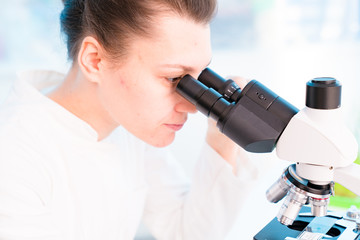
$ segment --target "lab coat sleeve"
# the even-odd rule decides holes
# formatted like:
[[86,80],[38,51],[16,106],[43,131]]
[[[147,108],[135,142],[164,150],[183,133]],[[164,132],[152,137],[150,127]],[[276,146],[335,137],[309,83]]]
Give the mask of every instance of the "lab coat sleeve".
[[155,154],[148,154],[148,159],[146,159],[146,165],[150,166],[147,180],[149,185],[149,191],[144,214],[144,221],[157,240],[201,240],[205,239],[210,240],[223,240],[231,229],[238,215],[240,209],[250,189],[255,181],[254,175],[250,174],[244,169],[235,177],[232,167],[225,161],[211,148],[205,144],[203,151],[195,169],[191,185],[187,180],[179,165],[169,153],[163,153],[162,150],[154,150]]
[[11,135],[7,137],[0,133],[0,164],[0,240],[60,240],[58,233],[52,221],[50,213],[46,207],[46,203],[50,196],[50,184],[49,177],[45,175],[35,160],[40,157],[33,149],[29,149],[24,144],[21,148],[16,142]]

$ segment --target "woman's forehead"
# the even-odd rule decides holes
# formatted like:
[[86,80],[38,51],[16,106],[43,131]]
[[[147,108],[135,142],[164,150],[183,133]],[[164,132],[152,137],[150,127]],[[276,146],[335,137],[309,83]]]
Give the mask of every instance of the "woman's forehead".
[[206,64],[211,60],[211,56],[210,30],[208,25],[200,24],[183,17],[177,16],[169,17],[160,18],[156,26],[153,31],[153,36],[150,38],[139,38],[133,42],[133,49],[138,59],[142,61],[151,62],[159,64],[171,64],[176,65],[176,64],[189,66],[190,65]]

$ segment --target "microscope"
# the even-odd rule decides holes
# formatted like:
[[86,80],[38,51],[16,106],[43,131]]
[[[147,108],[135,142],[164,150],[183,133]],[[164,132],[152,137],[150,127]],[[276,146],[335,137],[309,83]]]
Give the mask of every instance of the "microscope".
[[[256,80],[252,80],[242,90],[232,79],[226,80],[207,67],[196,80],[190,75],[184,76],[179,82],[176,89],[179,94],[195,105],[200,112],[215,120],[220,131],[248,152],[261,153],[272,152],[276,147],[276,153],[279,158],[293,163],[286,168],[280,177],[266,192],[267,199],[271,202],[276,203],[283,199],[283,203],[277,216],[273,221],[253,238],[257,240],[297,239],[301,240],[314,239],[329,239],[329,230],[347,220],[347,226],[341,230],[336,239],[360,239],[360,212],[356,209],[348,210],[354,214],[328,213],[327,208],[330,196],[334,194],[334,182],[338,182],[356,194],[360,196],[360,166],[354,163],[358,153],[358,146],[356,140],[344,123],[341,113],[341,83],[335,79],[330,77],[314,78],[306,83],[306,106],[301,111]],[[304,223],[304,213],[308,223],[299,228],[299,222]],[[279,234],[287,234],[286,230],[290,231],[288,236]],[[340,238],[343,231],[346,237]],[[280,229],[277,233],[274,229]]]

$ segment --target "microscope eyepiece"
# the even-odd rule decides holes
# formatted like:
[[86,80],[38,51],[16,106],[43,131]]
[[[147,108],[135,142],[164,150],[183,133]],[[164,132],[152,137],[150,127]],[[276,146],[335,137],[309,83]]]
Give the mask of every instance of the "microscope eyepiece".
[[185,75],[179,82],[177,86],[177,92],[193,104],[196,105],[197,101],[208,88],[206,86],[189,75]]
[[241,94],[241,90],[239,86],[232,80],[231,79],[227,80],[223,78],[209,68],[205,68],[202,72],[199,77],[198,80],[210,88],[212,88],[224,96],[224,98],[230,102],[235,102],[239,100]]
[[212,88],[219,92],[220,94],[220,90],[223,86],[224,82],[226,82],[226,80],[210,69],[209,68],[205,68],[201,73],[198,78],[199,81],[210,88]]
[[189,75],[185,75],[180,81],[177,86],[177,90],[179,94],[195,105],[197,109],[208,117],[210,117],[217,121],[228,111],[231,106],[231,104],[225,100],[221,94],[217,92],[213,89],[206,86],[201,82]]

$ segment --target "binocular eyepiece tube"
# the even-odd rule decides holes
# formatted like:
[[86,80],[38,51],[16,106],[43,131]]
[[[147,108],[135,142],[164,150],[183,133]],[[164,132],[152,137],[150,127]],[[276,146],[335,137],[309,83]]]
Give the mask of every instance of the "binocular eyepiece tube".
[[207,116],[213,118],[217,123],[219,130],[247,151],[257,153],[270,152],[274,149],[278,139],[290,120],[299,110],[256,80],[251,81],[242,89],[232,80],[226,80],[211,70],[206,68],[200,75],[198,80],[189,75],[187,75],[180,80],[177,86],[177,92],[195,105],[198,110]]

